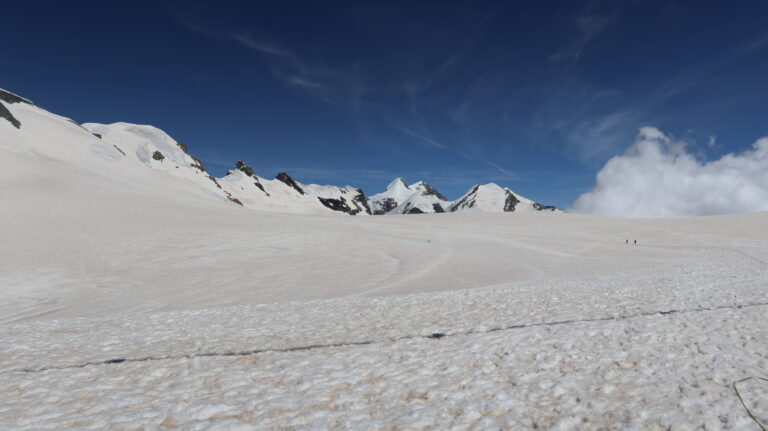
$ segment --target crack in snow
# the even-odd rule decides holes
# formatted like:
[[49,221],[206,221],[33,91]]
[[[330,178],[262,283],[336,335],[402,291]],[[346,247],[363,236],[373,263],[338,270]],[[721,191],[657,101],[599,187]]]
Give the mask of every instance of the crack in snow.
[[312,344],[308,345],[283,348],[269,348],[238,351],[192,353],[180,355],[152,356],[136,358],[115,358],[97,361],[90,361],[75,365],[49,366],[32,369],[13,369],[0,372],[0,375],[11,373],[38,373],[51,370],[61,370],[76,369],[94,366],[138,362],[189,359],[211,357],[225,357],[248,356],[266,353],[286,353],[340,347],[369,345],[387,342],[394,342],[420,338],[437,340],[450,337],[486,334],[501,331],[548,326],[558,326],[579,323],[610,321],[619,321],[651,316],[667,316],[675,314],[682,314],[713,311],[728,309],[738,309],[768,306],[768,301],[742,304],[719,305],[708,307],[701,307],[690,309],[676,309],[651,311],[625,315],[580,319],[571,319],[545,322],[501,325],[481,330],[474,329],[450,333],[437,333],[409,335],[379,340],[370,340]]

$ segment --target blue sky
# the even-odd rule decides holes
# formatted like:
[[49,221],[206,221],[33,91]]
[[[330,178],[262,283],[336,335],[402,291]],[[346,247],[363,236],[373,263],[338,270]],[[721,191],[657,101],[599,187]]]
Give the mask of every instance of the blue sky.
[[264,177],[285,170],[302,182],[361,186],[369,195],[381,191],[393,177],[428,181],[450,198],[456,198],[474,184],[494,181],[538,201],[566,207],[595,184],[595,175],[608,159],[629,147],[641,126],[653,126],[684,142],[701,161],[744,150],[768,131],[768,2],[638,1],[365,2],[194,2],[12,2],[3,5],[1,87],[28,97],[47,109],[80,122],[131,122],[156,125],[188,145],[191,153],[201,158],[212,173],[220,176],[242,158]]

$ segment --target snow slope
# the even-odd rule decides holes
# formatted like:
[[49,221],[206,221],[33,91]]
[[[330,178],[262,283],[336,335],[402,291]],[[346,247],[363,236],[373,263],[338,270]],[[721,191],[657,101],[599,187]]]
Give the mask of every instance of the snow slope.
[[374,195],[369,198],[369,204],[373,214],[377,215],[390,214],[406,214],[439,213],[445,212],[450,203],[444,196],[424,181],[417,182],[409,186],[401,178],[397,178],[389,184],[384,192]]
[[[251,171],[252,181],[237,169],[221,180],[214,178],[206,172],[200,160],[188,154],[186,147],[161,130],[153,126],[124,123],[105,124],[87,123],[80,125],[71,120],[51,113],[16,95],[0,89],[0,149],[22,154],[44,156],[103,177],[107,177],[122,183],[119,187],[157,187],[175,190],[176,199],[208,199],[227,200],[253,209],[282,212],[370,214],[364,194],[361,190],[349,186],[343,187],[298,184],[286,174],[280,174],[276,180],[259,180]],[[267,193],[259,189],[253,183],[266,185]]]
[[[103,137],[96,136],[91,131],[67,118],[56,115],[29,103],[14,103],[5,105],[21,125],[18,129],[8,122],[0,120],[0,150],[7,162],[10,153],[31,162],[27,172],[19,172],[15,169],[7,173],[8,178],[24,178],[31,179],[45,171],[55,177],[57,170],[74,169],[87,179],[85,188],[98,184],[110,185],[117,189],[130,189],[139,190],[162,189],[168,191],[166,198],[177,200],[202,200],[227,201],[227,196],[215,184],[193,158],[183,153],[173,140],[160,130],[149,126],[142,126],[119,123],[108,126],[91,124],[86,126],[104,133]],[[164,150],[168,159],[156,160],[152,158],[153,151]],[[18,186],[25,186],[23,180]]]
[[[86,123],[81,126],[100,140],[90,145],[90,150],[105,160],[113,162],[122,162],[137,167],[142,166],[194,184],[212,196],[217,196],[232,199],[230,195],[222,189],[215,179],[206,172],[200,160],[186,153],[186,148],[163,131],[153,126],[124,123],[116,123],[108,125],[95,123]],[[135,181],[145,181],[146,170],[136,169]],[[112,166],[99,166],[98,167],[112,172]],[[70,146],[77,146],[80,142],[75,142]]]
[[508,188],[503,188],[494,183],[490,183],[483,185],[477,185],[472,188],[464,195],[452,203],[448,209],[451,212],[462,212],[466,211],[481,212],[519,212],[542,211],[558,211],[555,207],[542,205],[532,201],[515,193]]

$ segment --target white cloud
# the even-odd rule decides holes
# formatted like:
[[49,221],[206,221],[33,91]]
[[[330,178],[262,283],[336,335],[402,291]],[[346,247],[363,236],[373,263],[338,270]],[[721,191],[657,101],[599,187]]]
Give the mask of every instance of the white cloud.
[[570,209],[575,212],[634,217],[666,217],[768,211],[768,136],[754,143],[751,149],[737,154],[728,154],[717,160],[704,163],[688,152],[685,142],[675,140],[654,127],[643,127],[640,131],[633,145],[622,155],[611,158],[597,175],[594,190],[580,196]]

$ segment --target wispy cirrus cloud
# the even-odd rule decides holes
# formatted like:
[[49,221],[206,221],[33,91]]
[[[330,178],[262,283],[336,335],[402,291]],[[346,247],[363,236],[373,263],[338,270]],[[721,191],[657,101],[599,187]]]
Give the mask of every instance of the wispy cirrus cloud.
[[303,64],[293,53],[278,46],[261,41],[255,40],[246,34],[240,33],[234,33],[229,36],[234,40],[239,42],[246,47],[264,54],[287,58],[288,59],[301,65]]
[[358,67],[354,65],[346,69],[334,68],[308,63],[292,51],[276,44],[263,41],[244,33],[238,33],[227,36],[239,44],[262,55],[273,76],[288,86],[301,90],[318,99],[331,104],[349,106],[358,111],[362,103],[365,87]]
[[441,149],[447,149],[448,147],[437,141],[426,134],[418,133],[408,128],[401,126],[393,126],[398,130],[410,137],[415,138],[417,141],[422,142]]
[[520,177],[509,169],[502,166],[497,163],[488,160],[483,157],[472,156],[463,151],[454,149],[432,138],[429,130],[425,128],[423,133],[419,133],[400,125],[394,125],[395,128],[404,134],[420,142],[425,143],[430,146],[444,150],[465,159],[476,163],[485,165],[492,168],[503,175],[506,180],[518,180]]
[[768,34],[762,34],[756,38],[745,45],[741,50],[741,54],[750,54],[754,52],[758,51],[764,48],[768,47]]
[[575,17],[572,22],[576,30],[575,38],[568,45],[552,54],[548,57],[548,61],[570,60],[568,59],[577,60],[587,48],[589,44],[613,25],[615,24],[619,16],[618,12],[614,12],[606,14],[601,14],[590,11],[585,11]]
[[358,65],[352,65],[346,68],[330,67],[305,61],[299,54],[286,47],[274,42],[256,37],[244,31],[222,30],[214,30],[204,26],[189,18],[180,18],[181,23],[189,30],[195,33],[214,38],[230,40],[259,55],[274,77],[287,86],[306,93],[310,96],[330,104],[350,107],[357,111],[362,105],[366,87]]

